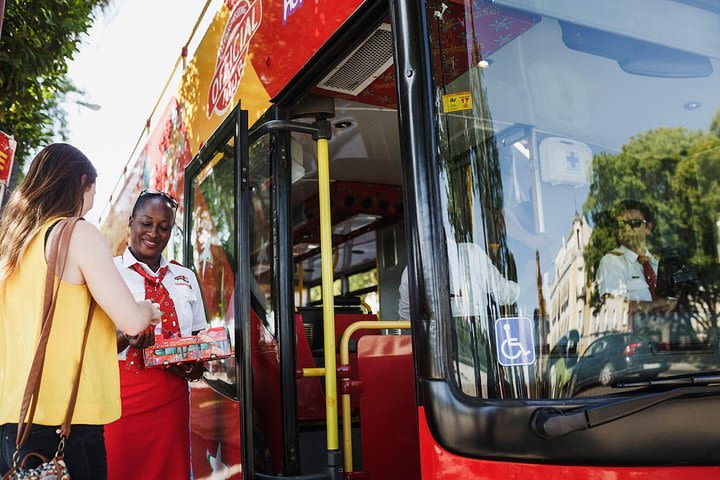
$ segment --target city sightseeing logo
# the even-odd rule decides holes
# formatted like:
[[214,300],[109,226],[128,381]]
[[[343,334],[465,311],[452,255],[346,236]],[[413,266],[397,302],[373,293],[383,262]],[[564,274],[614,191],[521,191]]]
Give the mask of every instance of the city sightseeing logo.
[[222,35],[217,55],[215,69],[209,91],[208,100],[208,118],[214,114],[221,115],[225,113],[232,102],[240,82],[246,62],[251,40],[260,25],[262,17],[262,5],[261,0],[226,0],[226,4],[231,12]]
[[296,10],[297,10],[302,6],[303,0],[283,0],[283,25],[285,25],[287,21],[288,17],[294,14]]

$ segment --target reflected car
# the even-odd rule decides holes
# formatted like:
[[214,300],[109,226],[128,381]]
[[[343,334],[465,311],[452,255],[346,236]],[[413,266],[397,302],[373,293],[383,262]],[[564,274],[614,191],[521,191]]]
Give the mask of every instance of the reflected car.
[[622,381],[634,378],[654,378],[660,373],[669,369],[670,365],[669,359],[658,353],[663,349],[658,343],[647,337],[634,333],[614,333],[602,337],[594,341],[578,360],[574,368],[570,382],[570,392],[575,393],[582,389],[595,385],[609,386]]

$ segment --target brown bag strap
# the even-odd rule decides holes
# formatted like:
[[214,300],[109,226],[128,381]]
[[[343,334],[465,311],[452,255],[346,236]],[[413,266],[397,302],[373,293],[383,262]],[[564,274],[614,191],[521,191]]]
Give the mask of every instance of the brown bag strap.
[[[68,223],[65,219],[56,224],[57,233],[50,245],[46,273],[41,331],[40,337],[28,378],[22,401],[16,441],[18,448],[23,445],[27,438],[37,405],[38,395],[42,373],[44,367],[45,347],[49,337],[52,321],[48,322],[54,313],[57,291],[60,285],[60,280],[56,286],[54,280],[57,273],[58,279],[62,278],[70,235],[66,235]],[[62,259],[60,253],[63,249],[60,245],[66,237],[67,241],[63,244],[65,252]],[[57,289],[53,295],[53,286]],[[28,417],[26,426],[26,417]]]
[[[63,220],[57,224],[58,232],[51,243],[46,278],[43,311],[43,322],[40,337],[28,378],[21,407],[16,443],[18,451],[27,439],[37,405],[47,344],[49,337],[60,285],[67,259],[69,243],[72,232],[79,218],[74,217]],[[81,354],[65,419],[61,427],[61,435],[66,437],[70,432],[70,426],[79,387],[79,382],[83,359],[91,322],[95,307],[95,301],[91,299],[82,345]],[[56,274],[59,279],[55,286],[55,278]]]
[[79,387],[80,379],[89,332],[96,307],[95,299],[91,297],[90,305],[84,334],[78,366],[68,407],[65,418],[61,426],[61,435],[67,437],[70,435],[72,418],[74,413]]

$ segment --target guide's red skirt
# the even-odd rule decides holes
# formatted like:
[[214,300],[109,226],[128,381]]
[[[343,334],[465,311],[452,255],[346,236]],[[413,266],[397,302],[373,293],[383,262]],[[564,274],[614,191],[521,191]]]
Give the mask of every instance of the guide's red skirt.
[[162,369],[152,368],[143,370],[138,373],[126,371],[124,361],[119,361],[122,408],[122,415],[120,419],[105,426],[105,436],[108,472],[108,480],[185,480],[190,478],[189,396],[187,381]]

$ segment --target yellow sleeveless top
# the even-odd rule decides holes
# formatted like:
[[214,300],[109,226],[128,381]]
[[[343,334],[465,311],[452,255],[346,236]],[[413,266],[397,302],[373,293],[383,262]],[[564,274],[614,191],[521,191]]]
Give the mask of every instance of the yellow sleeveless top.
[[[47,267],[44,251],[45,232],[57,219],[45,223],[29,246],[17,270],[6,281],[4,288],[0,287],[0,424],[18,422],[21,403],[29,372],[39,339],[42,319],[45,277]],[[59,425],[64,419],[80,355],[81,346],[91,295],[86,285],[75,285],[62,281],[60,288],[50,336],[47,347],[38,404],[33,423],[45,425]],[[102,425],[120,418],[121,410],[115,327],[105,312],[98,306],[95,311],[87,343],[76,405],[72,423]]]

